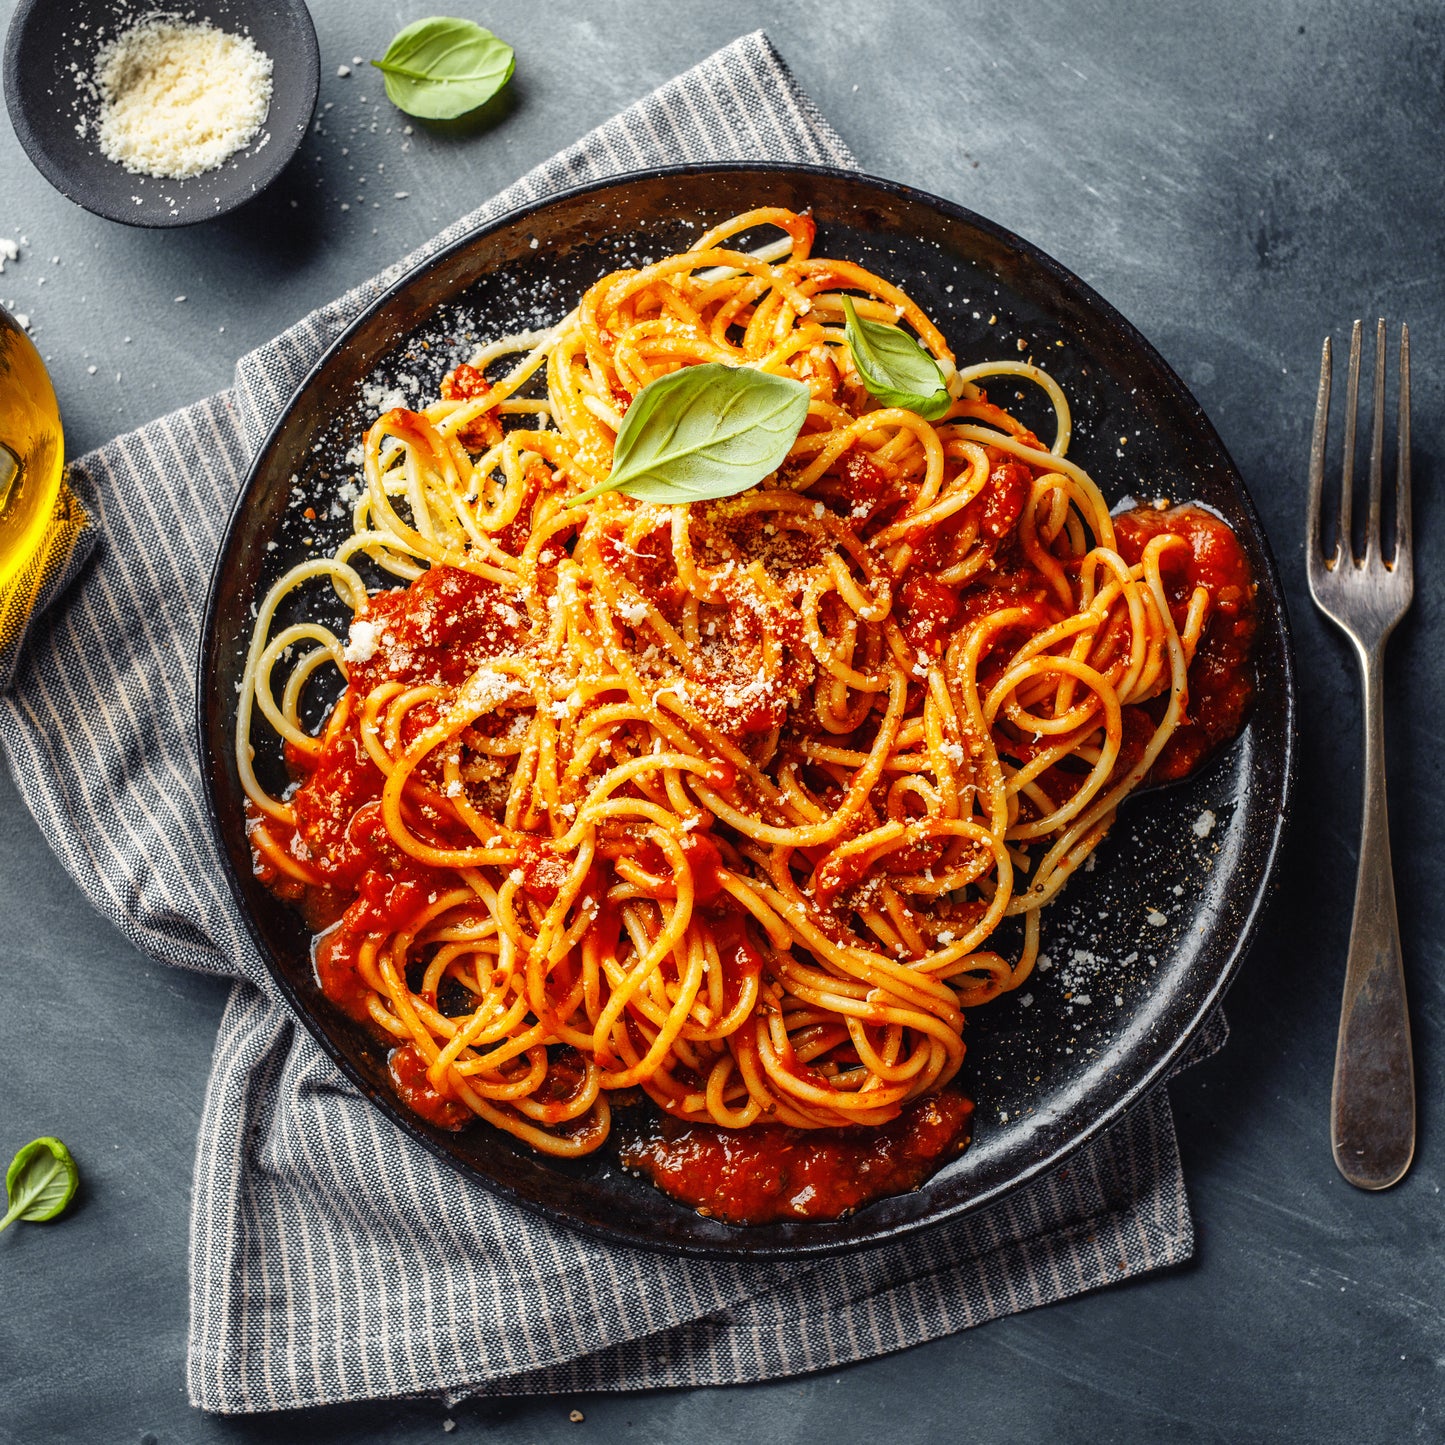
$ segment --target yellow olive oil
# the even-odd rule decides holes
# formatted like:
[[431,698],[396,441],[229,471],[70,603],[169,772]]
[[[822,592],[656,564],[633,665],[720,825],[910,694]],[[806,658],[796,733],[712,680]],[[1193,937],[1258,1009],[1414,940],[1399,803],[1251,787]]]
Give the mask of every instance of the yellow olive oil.
[[36,552],[51,521],[61,481],[64,456],[62,427],[54,389],[41,359],[32,342],[10,314],[0,307],[0,588],[7,584]]

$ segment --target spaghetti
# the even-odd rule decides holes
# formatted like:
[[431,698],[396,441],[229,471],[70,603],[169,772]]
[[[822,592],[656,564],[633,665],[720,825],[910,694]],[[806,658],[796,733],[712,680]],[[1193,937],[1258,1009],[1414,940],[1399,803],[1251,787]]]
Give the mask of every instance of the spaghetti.
[[[1143,783],[1181,776],[1238,729],[1249,701],[1254,584],[1234,534],[1202,508],[1141,509],[1114,517],[1091,478],[1069,458],[1070,408],[1054,380],[1022,359],[958,367],[942,334],[904,291],[850,261],[813,257],[810,218],[770,208],[732,218],[683,253],[601,278],[556,328],[496,342],[448,375],[431,406],[385,411],[365,435],[365,486],[343,545],[286,572],[260,605],[238,713],[237,749],[257,873],[277,892],[306,905],[319,984],[337,1005],[392,1040],[391,1074],[402,1102],[441,1128],[482,1119],[550,1156],[584,1156],[609,1137],[612,1102],[645,1092],[673,1124],[635,1158],[670,1191],[731,1218],[765,1217],[674,1165],[704,1140],[847,1140],[928,1117],[923,1175],[965,1137],[967,1102],[938,1113],[964,1058],[964,1014],[1028,979],[1039,951],[1041,912],[1106,834],[1122,801]],[[568,499],[606,482],[621,418],[648,381],[703,361],[760,368],[807,384],[808,416],[782,468],[754,489],[723,501],[656,507],[610,491],[576,507]],[[845,293],[866,320],[908,326],[940,364],[953,402],[937,421],[873,401],[852,365],[843,330]],[[1057,430],[1047,445],[982,391],[987,380],[1036,383],[1053,405]],[[326,583],[354,613],[345,639],[314,622],[274,623],[283,598]],[[262,720],[283,740],[294,787],[271,797],[253,772],[252,726]],[[347,682],[318,736],[301,722],[307,685],[328,666]],[[767,1214],[836,1213],[861,1201],[820,1189]],[[729,243],[764,225],[784,235],[759,251]],[[883,1169],[882,1191],[919,1182]]]

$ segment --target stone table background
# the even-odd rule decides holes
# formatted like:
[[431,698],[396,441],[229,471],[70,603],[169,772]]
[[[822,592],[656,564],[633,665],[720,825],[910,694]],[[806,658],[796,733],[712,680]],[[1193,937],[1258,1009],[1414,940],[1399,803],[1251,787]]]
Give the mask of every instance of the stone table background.
[[[161,967],[134,952],[81,900],[4,778],[0,780],[0,1154],[41,1132],[67,1139],[86,1179],[75,1215],[51,1231],[20,1226],[0,1239],[0,1441],[146,1442],[680,1440],[933,1440],[1095,1442],[1439,1441],[1445,1433],[1440,1097],[1445,989],[1441,739],[1445,513],[1438,500],[1445,408],[1445,18],[1439,5],[1275,0],[1019,0],[1003,5],[830,0],[830,4],[453,0],[514,44],[519,62],[509,101],[484,130],[406,136],[373,71],[336,75],[430,7],[416,0],[311,0],[323,55],[320,122],[273,191],[231,217],[178,232],[131,231],[80,211],[46,186],[0,120],[0,233],[27,241],[0,279],[0,302],[28,314],[59,391],[72,454],[228,384],[235,357],[397,257],[636,97],[743,32],[762,25],[867,169],[950,196],[1032,239],[1095,286],[1150,337],[1194,390],[1235,456],[1262,511],[1287,581],[1300,657],[1302,754],[1297,808],[1278,894],[1230,1001],[1232,1044],[1172,1087],[1199,1239],[1192,1264],[846,1370],[756,1387],[474,1404],[385,1403],[231,1421],[191,1411],[183,1387],[188,1191],[200,1101],[226,985]],[[1388,734],[1397,879],[1415,1029],[1421,1109],[1420,1156],[1405,1184],[1382,1197],[1355,1193],[1334,1173],[1326,1137],[1330,1076],[1359,823],[1358,693],[1350,656],[1308,604],[1301,556],[1304,468],[1321,336],[1377,314],[1410,321],[1414,337],[1419,596],[1391,651]]]

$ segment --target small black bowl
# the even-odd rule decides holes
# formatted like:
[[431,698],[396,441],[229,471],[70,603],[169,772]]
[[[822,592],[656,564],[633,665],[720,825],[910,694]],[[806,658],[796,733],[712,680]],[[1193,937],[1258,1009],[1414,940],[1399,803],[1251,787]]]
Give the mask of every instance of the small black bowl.
[[303,0],[186,0],[182,18],[247,36],[273,60],[273,92],[269,111],[258,138],[215,169],[193,177],[174,179],[135,174],[102,155],[92,124],[78,125],[97,116],[99,103],[84,92],[101,47],[147,15],[182,13],[162,0],[19,0],[5,40],[4,91],[15,134],[37,168],[62,194],[96,214],[131,225],[161,227],[187,225],[229,212],[260,192],[281,173],[303,139],[315,107],[319,84],[319,53],[313,24]]

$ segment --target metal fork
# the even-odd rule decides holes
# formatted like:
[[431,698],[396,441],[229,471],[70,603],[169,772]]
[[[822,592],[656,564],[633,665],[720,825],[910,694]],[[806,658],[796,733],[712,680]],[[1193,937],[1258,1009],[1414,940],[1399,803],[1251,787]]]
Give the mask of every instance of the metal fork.
[[1387,811],[1383,719],[1383,660],[1387,640],[1413,597],[1410,472],[1408,328],[1402,326],[1399,353],[1395,528],[1392,558],[1385,558],[1381,536],[1387,324],[1377,322],[1368,508],[1363,556],[1355,556],[1352,539],[1352,495],[1361,351],[1361,322],[1354,323],[1348,377],[1343,463],[1334,547],[1327,549],[1321,523],[1331,376],[1331,341],[1325,339],[1311,452],[1307,533],[1308,580],[1315,603],[1351,640],[1362,667],[1365,740],[1363,824],[1332,1095],[1332,1147],[1336,1166],[1350,1183],[1364,1189],[1379,1190],[1398,1182],[1409,1168],[1415,1148],[1415,1100],[1410,1031],[1393,881]]

